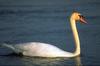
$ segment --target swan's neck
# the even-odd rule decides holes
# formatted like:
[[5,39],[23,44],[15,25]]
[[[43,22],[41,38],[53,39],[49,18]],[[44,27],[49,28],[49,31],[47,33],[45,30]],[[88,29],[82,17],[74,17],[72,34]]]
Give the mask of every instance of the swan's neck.
[[71,26],[72,31],[75,43],[76,51],[75,49],[74,56],[76,56],[80,54],[80,42],[77,29],[76,27],[76,23],[74,19],[73,21],[72,17],[70,20]]

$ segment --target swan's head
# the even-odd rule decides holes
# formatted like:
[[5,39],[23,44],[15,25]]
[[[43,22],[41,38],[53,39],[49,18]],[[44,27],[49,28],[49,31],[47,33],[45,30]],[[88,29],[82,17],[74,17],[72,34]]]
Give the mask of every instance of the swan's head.
[[75,22],[80,21],[82,23],[88,23],[85,21],[85,17],[79,13],[77,12],[73,12],[71,16],[71,19],[77,21]]

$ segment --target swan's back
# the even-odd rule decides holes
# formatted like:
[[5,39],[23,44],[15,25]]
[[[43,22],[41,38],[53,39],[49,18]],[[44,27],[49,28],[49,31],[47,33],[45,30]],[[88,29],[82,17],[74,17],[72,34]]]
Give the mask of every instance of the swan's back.
[[[72,54],[73,53],[66,52],[60,49],[53,45],[44,43],[34,42],[29,43],[19,44],[12,45],[14,52],[19,53],[21,53],[26,56],[33,56],[46,57],[62,57],[71,56]],[[11,47],[11,49],[12,49],[12,48]]]

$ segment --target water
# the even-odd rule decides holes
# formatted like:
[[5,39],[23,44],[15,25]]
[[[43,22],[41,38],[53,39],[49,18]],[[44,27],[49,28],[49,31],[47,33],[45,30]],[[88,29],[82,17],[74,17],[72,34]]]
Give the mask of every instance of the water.
[[[7,42],[15,44],[17,43],[36,42],[40,42],[49,43],[55,45],[60,48],[67,51],[71,51],[70,52],[74,50],[74,43],[73,38],[70,27],[69,23],[69,19],[70,15],[73,10],[76,10],[82,13],[86,17],[88,24],[83,24],[83,25],[78,23],[77,25],[81,42],[81,55],[80,57],[72,58],[43,58],[25,57],[7,56],[0,56],[0,66],[41,66],[100,66],[100,52],[99,54],[100,48],[100,25],[100,7],[100,1],[98,0],[78,0],[74,1],[66,0],[15,0],[17,1],[9,0],[0,0],[0,42]],[[4,48],[0,48],[0,54],[2,55],[11,52],[9,49]]]

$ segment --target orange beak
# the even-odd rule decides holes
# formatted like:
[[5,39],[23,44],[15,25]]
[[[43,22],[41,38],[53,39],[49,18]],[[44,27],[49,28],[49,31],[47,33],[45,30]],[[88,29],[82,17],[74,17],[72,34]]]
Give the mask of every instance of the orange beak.
[[85,17],[81,15],[79,15],[80,17],[80,22],[86,24],[88,23],[85,21]]

